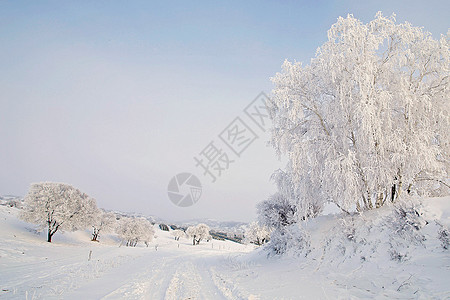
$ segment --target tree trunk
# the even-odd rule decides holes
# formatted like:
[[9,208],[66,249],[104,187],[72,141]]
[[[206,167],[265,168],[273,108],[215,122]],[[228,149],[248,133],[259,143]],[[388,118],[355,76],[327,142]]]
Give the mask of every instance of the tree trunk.
[[378,195],[375,205],[376,205],[376,208],[381,208],[379,207],[383,206],[383,202],[384,194],[380,192]]
[[395,199],[395,200],[399,198],[401,194],[402,185],[402,181],[400,180],[398,184],[397,193],[396,193],[397,195]]
[[98,241],[99,233],[100,230],[98,230],[94,228],[92,236],[93,236],[92,239],[92,241]]
[[47,242],[50,242],[50,244],[52,240],[53,232],[52,234],[49,228],[48,233],[48,237]]
[[373,209],[373,207],[371,195],[370,191],[367,191],[368,195],[367,199],[368,203],[368,209],[371,210]]
[[391,186],[391,202],[394,202],[396,191],[396,184],[393,184],[392,188]]
[[368,206],[368,203],[364,194],[362,194],[363,205],[362,209],[360,206],[361,211],[366,210],[367,210]]
[[361,207],[358,199],[356,202],[356,206],[357,212],[361,212],[361,210],[362,212]]

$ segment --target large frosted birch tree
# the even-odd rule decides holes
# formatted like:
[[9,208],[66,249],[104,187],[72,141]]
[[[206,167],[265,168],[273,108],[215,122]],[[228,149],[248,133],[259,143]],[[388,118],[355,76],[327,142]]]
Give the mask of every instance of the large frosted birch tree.
[[440,184],[448,189],[447,176],[449,168],[449,98],[450,93],[449,62],[449,34],[436,40],[427,32],[408,23],[396,24],[395,16],[385,17],[379,12],[373,21],[365,24],[350,15],[346,18],[339,18],[328,32],[328,40],[318,49],[315,57],[307,64],[285,61],[280,72],[271,79],[275,86],[269,108],[273,124],[271,142],[279,155],[286,155],[288,159],[286,170],[280,171],[274,176],[280,191],[259,206],[261,219],[269,223],[285,221],[287,217],[298,221],[318,214],[326,202],[333,202],[344,211],[362,211],[372,209],[394,201],[404,193],[426,193]]

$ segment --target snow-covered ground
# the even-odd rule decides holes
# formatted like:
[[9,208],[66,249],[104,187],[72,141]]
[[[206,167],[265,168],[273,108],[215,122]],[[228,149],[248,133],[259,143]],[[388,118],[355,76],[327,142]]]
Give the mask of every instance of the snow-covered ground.
[[44,233],[38,234],[31,225],[17,219],[18,209],[0,206],[0,298],[35,299],[61,298],[68,299],[124,299],[222,299],[234,294],[223,280],[217,268],[224,266],[235,256],[252,250],[254,246],[247,246],[227,241],[218,241],[204,242],[193,247],[190,240],[184,239],[178,242],[167,232],[157,229],[157,236],[148,247],[141,245],[135,248],[121,246],[114,236],[103,236],[100,243],[90,242],[90,232],[57,233],[52,243],[46,243]]
[[[192,246],[190,240],[175,241],[169,233],[155,228],[157,236],[148,247],[141,245],[135,248],[120,246],[120,241],[114,236],[102,236],[100,243],[90,242],[90,232],[57,233],[52,243],[46,243],[44,233],[38,234],[31,225],[17,219],[18,209],[0,206],[0,299],[228,299],[359,299],[363,298],[390,299],[450,299],[450,251],[442,248],[441,242],[436,235],[441,226],[450,226],[450,197],[440,199],[428,199],[422,208],[424,218],[428,222],[419,233],[425,237],[421,245],[402,241],[405,237],[396,237],[381,229],[380,214],[389,218],[390,207],[365,214],[363,218],[359,217],[343,219],[335,215],[324,216],[308,223],[307,228],[310,233],[310,251],[305,259],[304,254],[267,257],[268,251],[227,241],[202,242],[199,246]],[[392,249],[398,250],[399,259],[393,259]],[[351,223],[344,227],[335,226],[339,222]]]

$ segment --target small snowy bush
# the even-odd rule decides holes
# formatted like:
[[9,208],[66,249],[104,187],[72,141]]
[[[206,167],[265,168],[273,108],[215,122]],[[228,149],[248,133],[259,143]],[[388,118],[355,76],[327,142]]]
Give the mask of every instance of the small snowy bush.
[[441,242],[442,247],[446,250],[448,250],[450,247],[450,233],[448,229],[441,225],[439,230],[438,231],[438,237]]
[[338,220],[336,226],[330,229],[326,234],[321,245],[322,254],[322,258],[330,262],[342,263],[344,261],[348,259],[357,257],[362,261],[367,260],[371,255],[373,248],[377,245],[372,245],[367,239],[370,235],[370,231],[373,226],[371,220],[362,215],[356,214],[354,215],[346,215]]
[[21,200],[17,199],[10,199],[12,200],[8,200],[5,205],[9,207],[15,207],[13,208],[23,209],[23,202]]
[[428,223],[422,216],[420,212],[420,208],[416,207],[414,203],[410,202],[400,202],[394,207],[393,212],[388,221],[393,234],[399,236],[403,239],[409,242],[416,244],[422,244],[425,239],[424,235],[419,231]]
[[297,224],[292,224],[281,229],[277,230],[272,233],[268,247],[271,252],[276,255],[287,254],[302,255],[307,256],[310,251],[310,239],[309,235],[302,227]]
[[390,256],[392,260],[400,262],[403,262],[407,260],[408,258],[408,257],[407,253],[401,253],[394,248],[391,248],[390,252]]

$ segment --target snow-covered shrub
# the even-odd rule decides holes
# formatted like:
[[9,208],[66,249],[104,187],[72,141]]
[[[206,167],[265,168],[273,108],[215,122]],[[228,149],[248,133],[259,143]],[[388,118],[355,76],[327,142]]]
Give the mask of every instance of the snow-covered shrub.
[[11,199],[6,201],[5,205],[9,207],[15,207],[13,208],[23,209],[24,207],[24,203],[19,199]]
[[355,217],[353,216],[349,216],[351,217],[345,217],[341,219],[340,218],[341,227],[340,232],[341,230],[343,234],[347,241],[355,242],[356,240],[356,232]]
[[396,204],[393,209],[392,214],[387,218],[387,222],[392,232],[392,235],[401,237],[403,239],[408,242],[416,244],[422,244],[425,239],[424,235],[419,231],[429,223],[425,220],[420,212],[420,207],[411,201],[403,201]]
[[297,222],[296,215],[297,208],[295,203],[290,199],[283,196],[278,192],[268,198],[261,202],[257,206],[259,218],[260,222],[263,224],[273,228],[279,228],[293,224]]
[[322,243],[318,249],[322,252],[321,255],[323,259],[329,263],[333,262],[338,264],[349,259],[363,262],[370,259],[371,254],[375,251],[378,246],[378,242],[372,243],[368,239],[371,235],[371,230],[377,231],[374,226],[371,219],[362,214],[353,213],[355,214],[343,215],[338,219],[334,221],[335,225],[327,232],[325,232]]
[[399,262],[403,262],[407,260],[409,258],[407,253],[401,253],[394,248],[391,248],[390,251],[389,250],[391,260]]
[[307,256],[310,251],[310,239],[309,235],[302,227],[297,224],[292,224],[281,229],[273,231],[270,237],[270,241],[267,245],[267,247],[272,254],[280,255],[283,254],[302,255]]
[[[294,184],[294,175],[290,172],[278,170],[272,175],[272,179],[277,186],[278,191],[267,199],[258,204],[257,208],[260,223],[269,227],[277,229],[280,228],[315,217],[322,211],[323,205],[314,198],[310,199],[311,198],[300,191],[305,187]],[[306,196],[309,200],[307,202],[302,198]]]
[[440,225],[440,227],[438,231],[438,237],[441,242],[442,247],[446,250],[448,250],[450,247],[450,231],[446,228],[444,226]]

